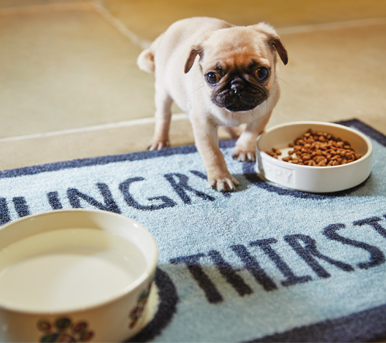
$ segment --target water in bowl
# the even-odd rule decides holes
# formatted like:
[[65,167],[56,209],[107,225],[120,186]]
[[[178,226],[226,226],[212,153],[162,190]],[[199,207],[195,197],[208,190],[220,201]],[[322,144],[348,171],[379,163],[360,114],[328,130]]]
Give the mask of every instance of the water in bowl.
[[121,237],[102,230],[80,228],[75,230],[71,228],[45,232],[19,241],[0,251],[0,304],[15,309],[27,311],[49,312],[79,309],[106,301],[120,294],[134,285],[143,274],[147,264],[142,252],[131,242]]

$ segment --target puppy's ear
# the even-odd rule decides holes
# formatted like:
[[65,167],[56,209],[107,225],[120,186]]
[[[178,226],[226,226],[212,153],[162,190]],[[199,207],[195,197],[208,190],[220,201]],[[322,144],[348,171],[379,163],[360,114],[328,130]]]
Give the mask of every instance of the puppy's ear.
[[281,59],[285,66],[288,62],[288,54],[281,41],[279,36],[273,27],[266,23],[262,22],[255,25],[253,26],[254,28],[268,36],[268,40],[267,43],[269,44],[270,48],[276,50]]
[[281,59],[285,66],[288,62],[288,54],[281,41],[279,38],[272,38],[274,39],[270,39],[268,43],[276,50]]
[[203,48],[199,46],[193,46],[188,58],[185,65],[185,73],[188,73],[192,67],[194,63],[196,56],[199,55],[201,59],[203,55]]

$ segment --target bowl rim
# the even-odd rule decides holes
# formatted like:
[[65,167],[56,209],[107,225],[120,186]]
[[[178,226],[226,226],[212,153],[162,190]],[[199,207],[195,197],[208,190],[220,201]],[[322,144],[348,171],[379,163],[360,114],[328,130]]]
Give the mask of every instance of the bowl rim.
[[[373,151],[373,147],[371,142],[368,137],[359,131],[343,125],[339,124],[326,122],[316,121],[299,121],[295,122],[291,122],[277,125],[270,128],[263,132],[257,137],[256,142],[256,148],[259,154],[263,154],[264,158],[268,158],[268,160],[276,164],[283,165],[288,168],[288,163],[291,167],[304,168],[314,170],[316,169],[319,170],[321,169],[326,170],[333,168],[335,169],[340,168],[345,168],[350,167],[362,162],[371,157]],[[343,165],[331,166],[312,166],[293,164],[280,160],[274,158],[258,148],[258,143],[261,137],[275,130],[285,127],[292,126],[300,125],[308,124],[312,125],[313,124],[325,125],[328,126],[335,127],[349,131],[361,137],[365,141],[368,148],[367,152],[359,159],[353,162],[348,163]]]
[[147,266],[144,272],[139,277],[113,296],[101,301],[85,306],[55,310],[25,310],[18,307],[14,307],[0,303],[0,313],[5,310],[27,315],[58,315],[72,313],[83,312],[96,309],[112,303],[126,296],[130,293],[134,293],[143,283],[143,282],[154,274],[156,270],[158,261],[158,248],[154,238],[144,226],[132,219],[123,215],[107,211],[92,209],[86,209],[81,208],[77,209],[62,209],[43,212],[26,216],[15,220],[0,227],[0,232],[12,226],[16,223],[38,217],[49,215],[54,215],[58,213],[74,212],[95,213],[120,217],[120,218],[131,222],[137,228],[143,231],[148,237],[154,251],[154,259]]

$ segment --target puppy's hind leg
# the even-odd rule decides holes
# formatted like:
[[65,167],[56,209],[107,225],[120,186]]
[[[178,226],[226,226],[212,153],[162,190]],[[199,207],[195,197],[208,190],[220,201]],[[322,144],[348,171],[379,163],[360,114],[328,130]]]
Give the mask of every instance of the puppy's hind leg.
[[242,132],[242,130],[238,127],[224,127],[224,130],[228,133],[232,140],[233,139],[238,139],[240,136]]
[[156,108],[155,117],[155,129],[152,140],[149,142],[148,150],[159,150],[166,147],[170,146],[169,137],[169,130],[171,118],[171,106],[173,101],[171,97],[164,91],[159,90],[158,91],[156,87],[155,104]]

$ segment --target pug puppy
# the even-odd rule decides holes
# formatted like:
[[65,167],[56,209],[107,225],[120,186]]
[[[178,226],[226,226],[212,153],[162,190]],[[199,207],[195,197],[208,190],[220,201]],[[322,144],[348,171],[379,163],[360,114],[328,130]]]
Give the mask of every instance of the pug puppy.
[[171,106],[173,101],[188,114],[192,125],[196,145],[205,167],[210,186],[220,191],[232,191],[239,183],[229,172],[223,155],[219,148],[217,130],[219,126],[236,127],[243,123],[247,125],[236,142],[233,157],[240,161],[255,161],[255,142],[257,137],[264,129],[279,98],[280,90],[277,75],[277,53],[285,65],[288,61],[287,52],[275,30],[265,22],[249,26],[236,26],[219,19],[203,17],[196,17],[181,20],[174,23],[145,50],[139,55],[137,63],[140,69],[150,73],[155,71],[155,131],[148,150],[162,149],[169,146],[169,129],[171,117]]

